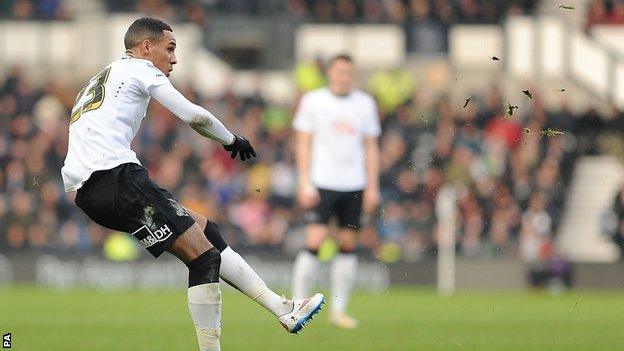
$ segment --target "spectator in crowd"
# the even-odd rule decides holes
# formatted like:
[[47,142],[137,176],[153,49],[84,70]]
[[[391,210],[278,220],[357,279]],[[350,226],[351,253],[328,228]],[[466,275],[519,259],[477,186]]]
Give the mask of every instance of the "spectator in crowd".
[[604,217],[601,221],[603,227],[602,229],[605,234],[610,235],[613,241],[618,247],[621,253],[621,257],[624,257],[624,187],[623,185],[615,197],[613,202],[611,208],[607,210]]
[[586,29],[589,30],[592,26],[600,24],[607,25],[613,25],[624,24],[624,0],[593,0],[590,4],[587,18]]

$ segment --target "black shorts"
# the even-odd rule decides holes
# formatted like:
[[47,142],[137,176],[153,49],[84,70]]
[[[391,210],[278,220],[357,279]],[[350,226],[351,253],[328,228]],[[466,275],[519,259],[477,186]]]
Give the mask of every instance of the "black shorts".
[[160,256],[173,242],[180,235],[190,228],[196,222],[190,215],[167,190],[160,187],[150,179],[147,170],[138,164],[126,163],[109,170],[95,171],[77,192],[75,203],[95,222],[102,226],[113,230],[130,233],[155,257]]
[[320,197],[320,201],[316,206],[305,213],[305,218],[307,223],[315,223],[328,224],[331,217],[335,215],[337,217],[338,225],[341,227],[357,229],[361,227],[360,219],[362,208],[362,191],[350,191],[344,192],[322,189],[318,189]]

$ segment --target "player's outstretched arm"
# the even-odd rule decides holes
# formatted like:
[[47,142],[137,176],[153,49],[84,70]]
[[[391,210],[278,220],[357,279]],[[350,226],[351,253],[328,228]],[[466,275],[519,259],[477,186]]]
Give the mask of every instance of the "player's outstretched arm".
[[222,122],[206,109],[191,102],[170,84],[165,84],[154,87],[150,91],[150,95],[173,113],[179,118],[187,123],[196,131],[203,136],[219,142],[223,145],[229,145],[234,142],[235,136],[224,126]]
[[211,139],[220,142],[227,151],[231,153],[231,158],[235,158],[238,154],[243,161],[257,156],[249,141],[243,137],[236,136],[227,129],[220,120],[207,110],[191,102],[170,84],[163,84],[155,87],[151,89],[150,94],[153,97],[178,117],[190,125],[196,131],[203,136]]

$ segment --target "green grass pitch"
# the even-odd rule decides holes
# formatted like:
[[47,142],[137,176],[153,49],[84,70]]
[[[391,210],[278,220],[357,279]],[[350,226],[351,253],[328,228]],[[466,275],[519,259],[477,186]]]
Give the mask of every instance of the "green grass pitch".
[[[624,350],[624,292],[572,292],[556,298],[545,293],[462,292],[450,298],[440,298],[432,290],[401,288],[393,288],[390,292],[378,295],[356,294],[351,303],[352,314],[360,319],[361,327],[353,332],[333,329],[326,323],[327,312],[326,308],[298,335],[287,334],[272,316],[238,292],[226,288],[223,298],[223,326],[222,347],[224,351],[251,350],[470,350]],[[124,292],[104,293],[88,290],[74,290],[62,293],[22,286],[0,292],[0,333],[12,332],[13,350],[41,351],[110,350],[156,351],[197,350],[194,331],[187,309],[185,291]]]

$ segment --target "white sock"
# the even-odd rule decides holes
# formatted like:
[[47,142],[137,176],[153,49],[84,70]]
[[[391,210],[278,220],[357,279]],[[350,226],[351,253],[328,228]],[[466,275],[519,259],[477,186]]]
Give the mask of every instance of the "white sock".
[[340,252],[333,260],[331,268],[331,293],[332,297],[331,312],[341,314],[345,313],[351,292],[356,280],[358,263],[356,255],[352,253],[346,254]]
[[219,283],[210,283],[193,286],[188,289],[188,303],[191,316],[194,322],[197,334],[200,351],[220,351],[220,344],[219,339],[221,332],[221,295],[219,287]]
[[294,297],[299,299],[307,297],[310,293],[310,291],[316,282],[316,275],[319,265],[319,261],[317,256],[304,249],[299,252],[294,263],[293,276],[293,291]]
[[293,302],[278,295],[266,286],[266,284],[240,255],[228,246],[226,249],[221,252],[221,256],[220,277],[228,283],[251,298],[276,316],[280,316],[292,312],[293,308]]

